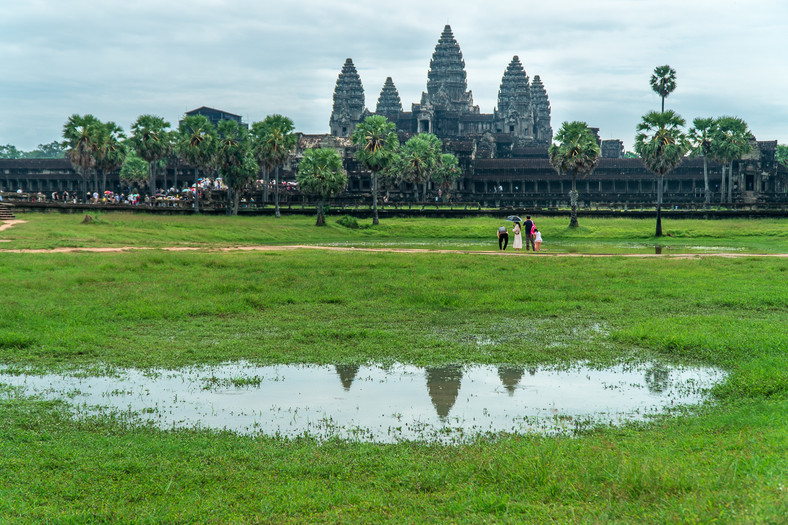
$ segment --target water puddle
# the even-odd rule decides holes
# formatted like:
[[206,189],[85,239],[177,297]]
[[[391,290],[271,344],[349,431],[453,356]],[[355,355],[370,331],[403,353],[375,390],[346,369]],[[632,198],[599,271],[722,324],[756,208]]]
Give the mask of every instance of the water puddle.
[[164,429],[187,428],[207,428],[228,430],[243,434],[262,434],[288,437],[307,436],[319,439],[338,438],[378,442],[421,440],[449,443],[463,442],[488,433],[569,433],[598,424],[613,424],[644,419],[675,407],[703,402],[710,387],[724,378],[724,372],[710,368],[670,366],[652,363],[597,369],[581,366],[564,369],[509,366],[449,366],[420,368],[412,365],[372,366],[345,365],[327,366],[304,365],[260,366],[243,362],[212,366],[203,366],[172,370],[120,370],[117,375],[96,377],[82,373],[34,375],[0,366],[0,383],[20,388],[25,395],[68,401],[77,416],[117,412]]

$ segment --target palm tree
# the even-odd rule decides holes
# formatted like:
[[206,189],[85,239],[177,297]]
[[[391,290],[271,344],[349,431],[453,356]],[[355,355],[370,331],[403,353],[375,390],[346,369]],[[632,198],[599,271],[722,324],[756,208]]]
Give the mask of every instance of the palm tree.
[[688,137],[692,147],[692,154],[703,158],[704,180],[704,207],[708,207],[710,203],[710,189],[708,169],[708,159],[711,149],[712,139],[716,126],[716,122],[714,118],[695,118],[693,121],[693,126],[688,133]]
[[208,118],[203,115],[189,115],[180,123],[176,143],[176,152],[182,160],[194,168],[194,175],[195,191],[194,195],[195,213],[199,213],[199,174],[201,169],[204,176],[208,176],[215,159],[217,148],[217,134],[215,128]]
[[252,153],[252,147],[247,130],[234,120],[223,120],[219,122],[217,133],[218,138],[217,157],[217,162],[224,181],[228,188],[228,203],[227,214],[237,215],[241,192],[254,180],[258,171],[258,166]]
[[132,135],[129,140],[136,153],[142,158],[149,163],[149,192],[152,198],[156,191],[155,169],[155,162],[165,157],[171,149],[171,136],[167,130],[171,124],[160,117],[152,115],[141,115],[132,126]]
[[324,200],[340,193],[345,187],[347,183],[347,177],[344,171],[342,159],[336,150],[329,148],[321,148],[319,149],[308,149],[304,151],[304,155],[298,166],[297,180],[300,190],[318,195],[317,220],[316,225],[321,226],[325,224],[324,211]]
[[455,155],[448,153],[443,153],[440,156],[437,168],[433,174],[433,180],[443,192],[443,196],[445,200],[449,200],[449,190],[454,181],[461,176],[461,171],[458,160]]
[[656,66],[650,80],[651,89],[661,96],[662,102],[662,107],[661,111],[665,112],[665,98],[671,94],[676,88],[676,71],[668,65]]
[[360,149],[356,153],[356,158],[372,173],[373,225],[379,224],[378,209],[378,182],[377,177],[378,173],[389,165],[392,159],[392,155],[396,150],[399,144],[394,124],[381,115],[374,115],[368,117],[362,122],[357,125],[351,137],[352,143]]
[[264,121],[259,121],[252,124],[250,130],[250,138],[252,141],[252,150],[263,176],[263,203],[267,204],[269,197],[269,177],[272,166],[270,166],[270,160],[267,149],[265,146],[265,140],[268,124]]
[[81,116],[73,113],[68,119],[63,128],[63,146],[66,150],[66,155],[74,168],[80,175],[82,184],[82,197],[87,194],[87,184],[91,171],[96,165],[96,153],[100,140],[102,123],[91,114]]
[[726,182],[723,168],[723,183],[721,187],[721,203],[725,197],[724,190],[727,181],[727,202],[732,203],[732,173],[733,161],[739,159],[751,150],[752,135],[745,121],[736,117],[725,116],[717,119],[715,128],[712,138],[711,153],[713,157],[723,164],[727,164],[728,177]]
[[576,182],[578,174],[584,177],[591,173],[596,168],[601,151],[594,135],[585,122],[575,121],[571,122],[564,122],[554,138],[557,142],[550,146],[548,152],[551,164],[560,175],[571,173],[572,177],[572,188],[570,193],[571,215],[569,227],[575,228],[579,226],[577,218],[577,211],[578,193],[576,187]]
[[410,138],[402,147],[396,160],[396,169],[398,178],[407,182],[413,183],[418,197],[418,186],[423,185],[422,201],[426,201],[426,182],[432,178],[439,166],[442,144],[439,138],[433,134],[427,133],[421,133]]
[[101,186],[102,195],[106,190],[106,174],[119,169],[123,164],[126,154],[126,148],[123,142],[125,136],[121,127],[111,121],[102,124],[101,129],[100,140],[97,150],[96,170],[101,172],[102,177]]
[[253,125],[254,150],[256,156],[267,169],[275,169],[275,216],[280,218],[279,201],[279,168],[288,158],[297,145],[298,139],[294,132],[294,125],[292,120],[282,115],[275,114],[267,116],[258,126]]
[[645,115],[638,126],[634,145],[635,151],[641,158],[645,166],[657,176],[657,220],[655,236],[662,237],[661,211],[664,182],[664,176],[680,164],[690,147],[689,143],[681,127],[685,125],[685,120],[671,109],[661,113],[653,111]]

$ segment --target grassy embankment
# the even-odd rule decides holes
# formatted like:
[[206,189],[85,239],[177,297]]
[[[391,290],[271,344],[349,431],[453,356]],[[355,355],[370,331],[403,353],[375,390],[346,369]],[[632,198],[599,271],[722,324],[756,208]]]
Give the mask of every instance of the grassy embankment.
[[[155,250],[126,253],[0,254],[0,362],[20,367],[169,366],[246,359],[263,363],[335,363],[399,361],[417,363],[560,363],[584,358],[598,364],[657,356],[721,366],[730,372],[729,379],[715,390],[714,403],[684,417],[660,418],[647,424],[596,430],[574,438],[511,436],[453,447],[416,443],[385,445],[246,437],[203,431],[160,432],[107,417],[73,422],[61,404],[20,398],[9,392],[0,404],[0,521],[243,522],[421,522],[425,521],[490,522],[782,522],[788,498],[788,259],[763,258],[722,259],[497,257],[474,254],[330,253],[305,250],[282,252],[167,252]],[[78,217],[30,215],[28,223],[1,233],[0,249],[55,246],[166,246],[177,244],[233,245],[300,242],[390,242],[483,243],[498,222],[488,219],[386,221],[379,229],[311,228],[312,218],[158,218],[106,215],[95,225],[76,225]],[[671,240],[696,245],[736,245],[747,251],[788,252],[784,221],[730,222],[670,221]],[[617,244],[629,237],[651,243],[652,221],[595,221],[580,233],[567,231],[564,221],[540,221],[554,239]]]

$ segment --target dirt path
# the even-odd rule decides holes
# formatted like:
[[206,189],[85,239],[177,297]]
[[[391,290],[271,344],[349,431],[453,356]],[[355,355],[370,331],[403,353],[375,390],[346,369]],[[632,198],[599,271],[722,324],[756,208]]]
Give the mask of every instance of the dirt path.
[[[120,247],[67,247],[47,249],[0,249],[0,253],[74,253],[78,252],[99,253],[127,252],[139,250],[188,251],[207,251],[228,252],[235,251],[258,252],[285,251],[304,249],[345,252],[381,252],[406,253],[451,254],[528,257],[613,257],[686,259],[704,257],[740,258],[751,257],[765,257],[788,258],[788,254],[717,253],[677,254],[591,254],[573,253],[496,251],[484,251],[408,248],[366,248],[306,245],[269,246],[264,245],[252,246],[214,247],[187,247],[183,246],[153,247],[124,246]],[[3,221],[0,225],[0,232],[17,224],[27,222],[21,220]]]
[[15,225],[24,223],[27,221],[21,220],[7,220],[5,221],[0,221],[0,231],[3,231],[10,228]]
[[788,258],[788,254],[715,253],[679,254],[594,254],[542,252],[538,253],[529,252],[497,251],[441,250],[398,248],[364,248],[306,245],[269,246],[258,245],[256,246],[242,246],[209,248],[201,247],[140,247],[134,246],[112,247],[69,247],[46,249],[0,249],[0,253],[27,253],[31,254],[60,253],[75,253],[79,252],[94,253],[111,253],[128,252],[142,250],[159,250],[175,252],[191,251],[226,252],[266,252],[299,250],[303,249],[344,252],[381,252],[431,254],[453,254],[499,256],[522,257],[593,257],[597,258],[610,257],[687,259],[706,257],[736,258],[757,257],[765,257]]

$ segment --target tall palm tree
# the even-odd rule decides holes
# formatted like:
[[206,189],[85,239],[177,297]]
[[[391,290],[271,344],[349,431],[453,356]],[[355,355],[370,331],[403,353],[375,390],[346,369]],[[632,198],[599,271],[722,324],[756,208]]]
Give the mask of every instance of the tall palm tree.
[[240,193],[255,179],[258,169],[257,164],[252,153],[252,145],[247,130],[234,120],[223,120],[219,122],[217,133],[217,162],[224,181],[228,188],[228,203],[227,214],[237,215],[240,197]]
[[585,122],[574,121],[572,122],[564,122],[555,137],[556,142],[549,147],[548,152],[551,164],[560,175],[571,173],[572,177],[572,188],[570,194],[571,214],[570,227],[575,228],[579,226],[577,218],[577,211],[578,193],[576,187],[577,175],[584,177],[591,173],[596,168],[601,151],[594,135]]
[[280,218],[279,199],[279,168],[287,159],[296,146],[298,141],[293,122],[290,118],[278,114],[274,114],[266,117],[258,127],[253,124],[253,134],[255,155],[267,169],[275,169],[275,216]]
[[372,174],[373,212],[373,225],[379,224],[378,209],[378,173],[390,164],[394,153],[399,145],[394,123],[379,115],[368,116],[363,122],[357,125],[351,137],[352,143],[359,148],[356,153],[356,157]]
[[[733,161],[737,160],[750,151],[752,136],[745,121],[736,117],[725,116],[718,119],[712,137],[711,154],[721,163],[727,165],[728,176],[726,181],[723,173],[723,184],[721,188],[721,194],[727,184],[727,202],[732,203],[732,173]],[[721,195],[721,202],[725,196]]]
[[194,175],[195,191],[194,195],[195,213],[199,213],[199,178],[200,170],[207,178],[214,163],[217,149],[217,133],[215,128],[208,118],[203,115],[189,115],[183,119],[179,126],[176,144],[176,152],[182,160],[194,168]]
[[665,112],[665,98],[671,94],[676,88],[676,71],[668,65],[656,66],[650,80],[651,89],[661,96],[662,102],[662,107],[661,111]]
[[418,195],[418,186],[422,185],[422,201],[426,201],[426,184],[434,175],[440,164],[442,143],[438,137],[429,133],[421,133],[410,138],[402,145],[397,162],[397,170],[401,179],[414,184]]
[[681,128],[685,125],[685,120],[671,109],[665,112],[650,112],[643,117],[641,122],[637,127],[637,133],[634,144],[635,152],[639,155],[645,166],[657,176],[657,220],[655,236],[662,237],[661,211],[664,183],[664,176],[679,165],[690,148],[690,144]]
[[712,139],[716,126],[716,120],[713,118],[699,118],[693,119],[693,126],[688,133],[688,138],[692,147],[692,154],[703,158],[704,180],[704,207],[708,207],[710,203],[710,189],[708,167],[708,159],[711,149]]
[[123,142],[125,138],[122,128],[115,123],[110,121],[102,124],[101,129],[100,141],[98,145],[96,167],[97,171],[101,172],[102,179],[101,184],[101,193],[103,194],[106,190],[106,173],[120,169],[123,164],[126,154],[126,148]]
[[269,186],[270,174],[272,167],[270,164],[271,159],[269,158],[268,151],[265,145],[265,139],[268,127],[268,123],[264,121],[253,122],[249,132],[252,143],[252,150],[256,160],[262,173],[263,187],[263,203],[267,204],[269,197]]
[[96,153],[99,146],[102,129],[102,123],[92,115],[88,114],[83,116],[72,114],[63,126],[63,146],[66,150],[66,155],[74,168],[81,176],[82,194],[83,198],[87,192],[87,182],[91,175],[91,171],[96,165]]
[[340,193],[347,184],[347,177],[344,171],[342,159],[337,151],[331,148],[322,148],[318,149],[306,149],[298,167],[297,180],[300,190],[318,195],[317,220],[316,225],[321,226],[325,224],[324,211],[324,200]]
[[171,149],[171,136],[168,130],[170,123],[160,117],[152,115],[141,115],[131,127],[132,135],[129,140],[132,146],[140,157],[149,163],[149,193],[153,196],[156,190],[155,171],[155,164],[169,153]]

